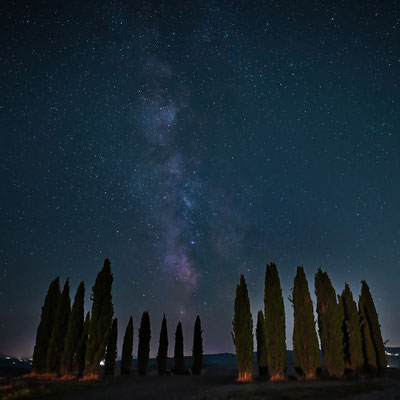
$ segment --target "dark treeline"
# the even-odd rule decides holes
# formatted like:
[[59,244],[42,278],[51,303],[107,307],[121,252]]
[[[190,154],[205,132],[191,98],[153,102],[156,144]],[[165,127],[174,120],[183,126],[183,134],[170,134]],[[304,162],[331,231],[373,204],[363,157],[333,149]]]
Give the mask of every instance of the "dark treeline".
[[[118,321],[113,317],[114,311],[112,300],[112,287],[113,279],[110,260],[105,258],[103,267],[98,274],[91,293],[92,308],[85,318],[84,311],[85,285],[83,281],[78,286],[71,309],[69,278],[65,283],[61,292],[59,276],[51,282],[46,295],[37,332],[33,356],[32,369],[34,374],[50,374],[58,376],[84,377],[88,379],[97,379],[102,370],[105,375],[114,375],[117,353]],[[150,352],[150,344],[151,334],[149,313],[145,311],[142,315],[138,338],[138,373],[146,376]],[[132,315],[125,330],[122,350],[120,375],[129,375],[131,372],[134,332]],[[193,375],[201,374],[202,368],[203,343],[200,317],[197,316],[194,327],[194,335],[191,370]],[[163,315],[157,359],[158,373],[161,375],[169,373],[167,366],[168,343],[167,320]],[[176,374],[189,373],[185,368],[182,326],[180,321],[176,329],[175,342],[174,367],[172,371]]]
[[[319,268],[314,279],[315,294],[317,299],[316,309],[318,317],[318,330],[323,358],[320,351],[312,301],[303,267],[298,266],[290,299],[294,312],[293,349],[295,370],[301,379],[313,379],[321,375],[324,367],[329,376],[339,378],[345,375],[358,375],[362,373],[381,374],[386,370],[387,362],[377,312],[367,283],[363,280],[358,309],[349,286],[346,282],[343,293],[337,296],[328,274]],[[272,380],[286,380],[286,365],[285,314],[282,291],[277,266],[271,263],[266,266],[264,301],[264,311],[258,311],[256,333],[259,377],[268,376]],[[253,325],[247,286],[244,276],[242,275],[236,291],[232,337],[236,348],[237,363],[239,371],[238,381],[251,381],[253,369]]]

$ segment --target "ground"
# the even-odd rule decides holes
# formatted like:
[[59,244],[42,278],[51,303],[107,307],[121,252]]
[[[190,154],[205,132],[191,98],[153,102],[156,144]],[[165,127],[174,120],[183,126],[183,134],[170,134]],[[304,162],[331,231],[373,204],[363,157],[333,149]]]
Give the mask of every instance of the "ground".
[[159,377],[153,374],[143,377],[138,376],[109,378],[100,382],[42,382],[19,377],[0,379],[0,398],[6,400],[28,398],[38,398],[72,400],[112,399],[125,400],[131,399],[140,400],[161,399],[174,400],[186,399],[197,400],[254,400],[269,399],[273,400],[322,399],[328,400],[345,398],[349,400],[389,400],[400,399],[400,369],[389,369],[387,375],[383,378],[334,381],[330,380],[299,382],[293,379],[286,382],[274,382],[256,381],[250,384],[239,384],[235,382],[235,367],[223,367],[213,366],[206,369],[202,376],[165,376]]

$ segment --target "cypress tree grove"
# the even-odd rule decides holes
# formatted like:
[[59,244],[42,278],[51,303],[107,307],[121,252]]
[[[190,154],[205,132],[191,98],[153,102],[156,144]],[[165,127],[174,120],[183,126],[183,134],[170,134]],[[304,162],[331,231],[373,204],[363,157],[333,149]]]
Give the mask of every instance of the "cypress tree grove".
[[138,357],[138,373],[141,375],[145,375],[147,372],[147,367],[149,358],[151,334],[149,313],[146,310],[142,315],[139,331]]
[[182,326],[181,322],[179,322],[176,329],[175,337],[174,360],[174,373],[178,375],[180,374],[184,374],[185,372],[184,357],[184,350],[183,335]]
[[347,368],[357,374],[361,372],[364,365],[364,359],[362,347],[362,342],[360,322],[360,318],[358,313],[356,304],[353,298],[353,295],[347,282],[341,296],[343,305],[344,319],[344,347],[346,366]]
[[286,345],[285,322],[285,314],[282,293],[278,271],[276,264],[270,262],[266,268],[264,297],[266,337],[268,364],[269,372],[271,376],[271,380],[280,380],[284,379],[286,372],[286,360],[287,354]]
[[58,277],[50,283],[45,299],[41,314],[41,319],[37,329],[36,340],[33,355],[32,369],[34,373],[41,373],[45,372],[46,368],[47,351],[49,346],[51,336],[53,327],[54,327],[56,314],[60,296],[61,296],[60,287],[60,278]]
[[370,331],[372,340],[376,354],[377,367],[379,373],[383,373],[387,367],[387,361],[385,352],[384,343],[382,337],[381,330],[376,310],[373,299],[366,281],[362,281],[362,286],[360,298],[360,305],[362,308],[369,326]]
[[266,376],[268,372],[267,357],[267,352],[265,334],[265,323],[264,316],[262,310],[259,310],[257,317],[256,335],[257,345],[257,358],[259,373],[260,376]]
[[360,322],[362,341],[363,353],[365,365],[366,370],[371,374],[376,373],[377,369],[377,360],[376,353],[372,339],[371,333],[367,318],[365,314],[365,310],[361,303],[361,297],[360,295],[359,304],[359,308]]
[[117,318],[114,318],[110,331],[107,347],[105,361],[104,374],[113,376],[115,372],[115,362],[117,355],[117,343],[118,329],[118,325]]
[[98,274],[94,285],[92,288],[92,300],[93,300],[88,337],[86,348],[86,365],[85,374],[89,377],[95,377],[99,374],[100,361],[103,359],[112,321],[113,314],[112,293],[111,294],[113,280],[113,276],[111,270],[111,263],[109,259],[105,259],[103,268]]
[[343,375],[345,366],[344,363],[343,340],[342,322],[343,322],[341,306],[337,302],[335,290],[332,285],[328,274],[319,268],[315,276],[315,293],[317,297],[317,307],[319,331],[321,341],[321,345],[324,356],[325,362],[329,375],[339,377]]
[[127,326],[124,337],[122,350],[121,367],[121,375],[129,375],[131,370],[132,355],[133,347],[133,319],[131,315]]
[[73,363],[73,373],[79,377],[82,377],[84,373],[86,364],[86,352],[87,342],[90,325],[90,312],[87,312],[81,335]]
[[70,291],[69,279],[67,279],[64,285],[64,287],[58,302],[57,311],[47,354],[46,367],[47,372],[60,374],[61,361],[61,357],[63,353],[65,341],[65,334],[68,327],[68,324],[71,311],[69,291]]
[[194,330],[194,334],[192,354],[192,367],[191,365],[192,374],[196,375],[200,375],[202,370],[203,343],[201,325],[200,317],[197,316],[195,321]]
[[248,382],[252,380],[253,358],[253,323],[250,308],[250,301],[248,295],[248,291],[244,275],[241,274],[240,283],[236,288],[236,294],[234,306],[234,314],[232,338],[236,348],[236,356],[239,373],[238,382]]
[[77,290],[68,324],[67,332],[66,332],[64,349],[61,360],[61,367],[60,369],[61,375],[66,375],[71,373],[76,350],[78,349],[79,343],[82,335],[84,322],[84,301],[85,289],[84,282],[81,282]]
[[293,295],[292,299],[294,311],[293,349],[294,353],[294,362],[296,371],[301,375],[304,375],[306,379],[312,379],[316,377],[317,372],[321,367],[321,358],[315,324],[312,302],[305,273],[303,267],[299,266],[294,280]]
[[167,362],[168,344],[168,340],[167,323],[166,318],[164,313],[160,334],[158,352],[157,357],[157,361],[158,375],[162,375],[166,372],[167,368]]

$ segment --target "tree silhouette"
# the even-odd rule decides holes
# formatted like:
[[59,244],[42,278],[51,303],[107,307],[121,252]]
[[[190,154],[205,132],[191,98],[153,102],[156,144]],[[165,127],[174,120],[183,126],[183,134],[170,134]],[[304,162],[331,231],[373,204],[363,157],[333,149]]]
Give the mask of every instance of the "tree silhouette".
[[72,372],[72,368],[75,355],[79,345],[83,330],[84,320],[84,301],[85,289],[84,282],[81,282],[77,290],[68,324],[68,327],[66,332],[64,349],[61,360],[61,366],[60,371],[62,375],[70,374]]
[[112,295],[111,293],[113,280],[113,276],[111,270],[111,263],[109,259],[105,259],[103,268],[98,274],[94,285],[92,289],[92,295],[91,297],[93,301],[88,338],[86,354],[86,364],[85,375],[95,375],[99,373],[100,361],[103,359],[112,321],[113,313]]
[[317,372],[321,367],[321,359],[314,318],[313,307],[306,277],[303,267],[299,266],[294,280],[293,295],[294,321],[293,340],[294,362],[296,371],[307,379],[311,379],[315,378]]
[[111,328],[108,340],[105,362],[104,375],[114,375],[115,371],[115,362],[117,355],[117,345],[118,327],[118,323],[117,318],[114,318]]
[[387,366],[387,362],[384,345],[382,337],[381,330],[376,310],[372,296],[368,285],[365,280],[363,280],[360,298],[360,307],[362,310],[365,319],[368,324],[369,328],[374,349],[375,349],[378,372],[382,373],[386,370]]
[[131,370],[132,355],[133,347],[133,319],[131,315],[127,326],[124,337],[122,350],[121,367],[121,375],[129,375]]
[[147,372],[147,367],[149,358],[151,334],[149,313],[146,310],[142,315],[139,331],[138,357],[138,373],[141,375],[145,375]]
[[182,326],[181,322],[179,322],[176,329],[175,338],[174,360],[174,373],[178,375],[180,374],[184,374],[185,370],[184,359],[184,348],[183,337]]
[[47,354],[46,367],[47,372],[60,374],[61,361],[61,357],[63,353],[65,341],[65,334],[68,327],[68,324],[71,311],[69,291],[70,291],[69,279],[67,279],[58,302],[57,311]]
[[60,296],[61,296],[60,287],[60,278],[58,277],[50,283],[45,299],[41,314],[41,319],[37,329],[36,340],[33,354],[32,369],[34,373],[41,373],[45,372],[46,368],[47,353],[53,328],[55,324],[55,320]]
[[168,340],[167,323],[166,318],[164,313],[163,317],[161,329],[160,333],[158,353],[157,356],[157,361],[158,375],[162,375],[166,372],[167,368],[167,362],[168,344]]
[[86,364],[86,351],[88,336],[90,325],[90,312],[87,312],[82,332],[76,352],[75,357],[73,363],[73,373],[79,377],[82,377],[84,373]]
[[239,373],[238,381],[243,382],[249,381],[252,379],[253,359],[253,323],[250,308],[250,301],[248,295],[248,291],[244,275],[241,275],[240,279],[240,283],[236,288],[236,294],[234,308],[234,314],[232,338],[236,348],[236,356]]
[[197,316],[195,321],[194,330],[194,334],[192,354],[192,364],[191,371],[192,369],[192,374],[196,375],[200,375],[202,370],[203,343],[201,325],[200,317]]
[[328,274],[319,268],[315,276],[315,293],[317,297],[317,307],[319,331],[321,341],[321,345],[324,356],[325,362],[329,375],[337,377],[341,377],[344,372],[343,332],[342,329],[343,313],[341,307],[337,302],[335,290],[332,285]]
[[271,380],[280,380],[284,378],[286,373],[286,345],[285,322],[285,314],[282,293],[278,271],[276,264],[270,262],[266,268],[264,297],[266,337],[268,364],[269,372],[271,376]]
[[364,364],[364,359],[362,347],[362,341],[360,321],[360,317],[358,313],[356,304],[353,298],[353,295],[347,282],[341,296],[343,306],[344,318],[343,330],[344,332],[344,348],[346,368],[358,374],[362,371]]
[[262,310],[259,310],[257,317],[256,335],[257,343],[257,360],[259,372],[259,376],[263,377],[267,376],[268,372],[267,357],[267,353],[265,333],[265,323],[264,316]]

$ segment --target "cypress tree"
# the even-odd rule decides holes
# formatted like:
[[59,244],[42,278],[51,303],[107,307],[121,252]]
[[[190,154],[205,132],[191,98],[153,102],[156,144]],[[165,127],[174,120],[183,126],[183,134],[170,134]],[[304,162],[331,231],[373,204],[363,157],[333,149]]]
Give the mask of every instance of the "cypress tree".
[[356,304],[353,298],[353,295],[347,282],[341,296],[343,306],[344,318],[343,331],[344,329],[344,349],[346,365],[348,369],[356,373],[360,373],[364,364],[364,359],[362,347],[362,342],[360,322],[360,318],[358,313]]
[[73,373],[79,377],[82,377],[84,373],[85,369],[86,359],[86,351],[88,336],[90,325],[90,312],[87,312],[85,320],[82,331],[82,334],[79,341],[73,363]]
[[73,360],[82,335],[84,322],[84,301],[85,289],[84,282],[81,282],[77,290],[68,324],[68,327],[65,338],[65,344],[63,354],[61,360],[61,367],[60,371],[63,376],[72,372]]
[[63,353],[65,341],[65,334],[68,327],[68,324],[71,311],[69,291],[70,291],[69,278],[66,281],[57,306],[57,311],[47,354],[46,363],[46,371],[52,373],[59,373],[61,365],[61,357]]
[[332,285],[328,274],[319,268],[315,276],[315,293],[317,297],[317,307],[319,331],[321,341],[321,345],[326,365],[329,375],[339,377],[343,375],[345,366],[344,363],[343,340],[342,322],[343,320],[341,307],[337,302],[335,290]]
[[267,352],[265,334],[265,323],[264,316],[262,310],[259,310],[257,317],[256,335],[257,343],[257,358],[259,373],[260,376],[266,376],[268,372],[267,357]]
[[315,378],[317,372],[321,367],[321,358],[315,324],[312,302],[306,277],[303,267],[299,266],[294,280],[293,295],[294,321],[293,340],[294,362],[296,371],[302,375],[304,374],[307,380]]
[[98,274],[94,285],[92,288],[92,294],[91,299],[93,300],[88,337],[86,348],[86,365],[85,374],[89,376],[98,374],[101,360],[103,359],[112,321],[113,313],[112,295],[111,293],[113,280],[113,276],[111,270],[111,263],[109,259],[105,259],[103,268]]
[[118,325],[117,318],[114,318],[110,331],[107,347],[106,353],[105,362],[104,374],[113,376],[115,372],[115,362],[117,355],[117,343],[118,329]]
[[122,350],[121,367],[121,375],[129,375],[131,370],[132,355],[133,347],[133,319],[131,315],[127,326],[124,337]]
[[183,337],[182,326],[181,322],[179,322],[176,329],[175,338],[174,360],[174,373],[178,375],[179,374],[184,374],[185,370],[184,359],[184,348]]
[[279,380],[283,379],[286,373],[286,360],[287,354],[286,345],[285,322],[285,313],[281,286],[277,266],[273,263],[269,263],[266,268],[264,300],[265,312],[266,339],[268,363],[269,372],[271,376],[271,380]]
[[147,372],[147,367],[149,358],[151,334],[149,313],[146,310],[142,315],[139,331],[138,357],[138,373],[141,375],[145,375]]
[[157,356],[157,361],[158,375],[162,375],[166,372],[167,368],[167,362],[168,344],[168,340],[167,323],[166,319],[165,314],[164,314],[162,322],[162,325],[160,333],[158,353]]
[[194,330],[194,334],[192,354],[192,374],[196,375],[200,375],[202,370],[203,343],[201,325],[200,317],[197,316],[195,321]]
[[36,340],[33,354],[32,369],[34,373],[43,373],[46,369],[46,362],[47,352],[49,345],[53,327],[54,326],[58,303],[61,295],[60,288],[60,278],[58,277],[50,283],[45,299],[43,307],[42,305],[41,319],[37,329]]
[[243,382],[252,381],[253,357],[253,323],[250,308],[250,301],[248,295],[248,291],[244,275],[241,274],[240,283],[236,288],[236,294],[234,306],[234,314],[232,338],[236,348],[236,356],[239,373],[238,381]]
[[366,319],[368,323],[371,335],[372,340],[376,354],[377,368],[380,373],[384,372],[387,367],[387,361],[385,351],[384,343],[382,338],[381,329],[379,322],[378,317],[373,299],[368,285],[365,280],[363,280],[360,298],[360,304],[365,314]]
[[365,366],[366,370],[371,374],[376,373],[377,369],[377,360],[376,353],[372,339],[371,333],[367,318],[365,312],[364,306],[362,306],[361,301],[361,295],[359,301],[359,308],[360,322],[362,341],[363,354],[364,358]]

